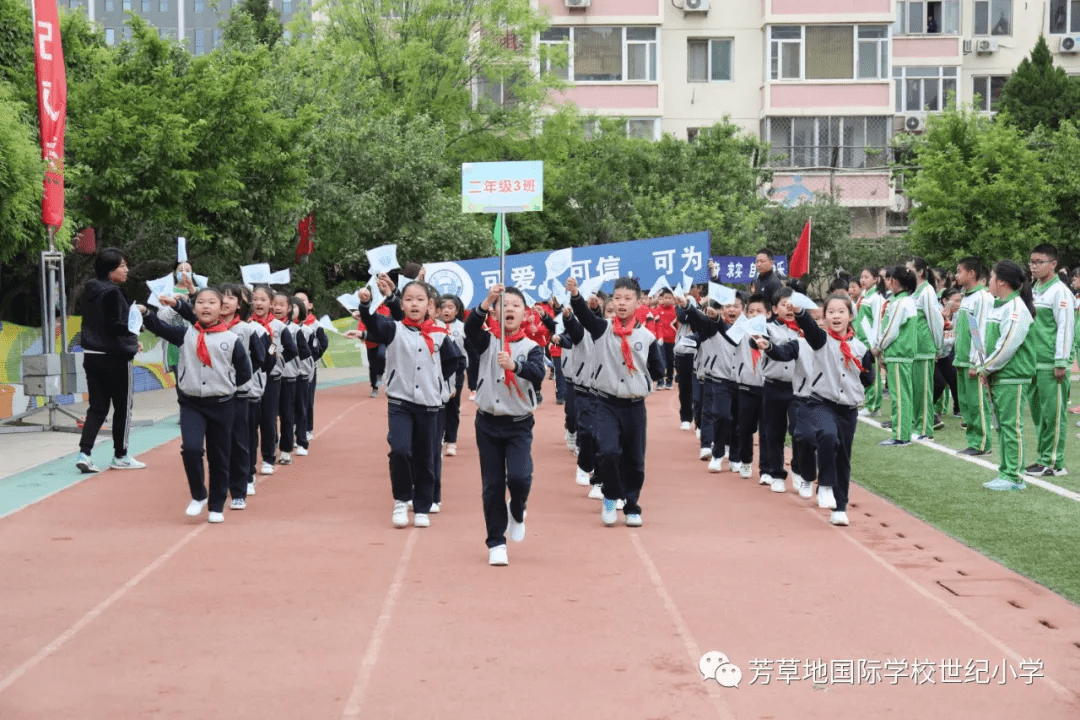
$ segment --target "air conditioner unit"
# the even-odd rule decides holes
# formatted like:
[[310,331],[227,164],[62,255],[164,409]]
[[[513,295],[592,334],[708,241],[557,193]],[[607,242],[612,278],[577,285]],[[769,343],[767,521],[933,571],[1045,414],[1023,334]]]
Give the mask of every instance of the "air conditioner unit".
[[684,4],[683,8],[685,13],[696,12],[707,13],[710,8],[710,0],[684,0]]
[[926,116],[922,114],[908,114],[902,116],[903,126],[903,131],[909,133],[922,133],[926,128]]
[[1059,44],[1059,52],[1065,54],[1075,54],[1080,53],[1080,36],[1067,36],[1060,39]]
[[992,54],[998,50],[998,41],[995,39],[980,39],[975,42],[975,50],[977,54]]
[[569,8],[586,8],[590,6],[591,0],[565,0],[565,6]]
[[965,39],[963,42],[963,54],[971,54],[973,51],[973,40],[969,39]]

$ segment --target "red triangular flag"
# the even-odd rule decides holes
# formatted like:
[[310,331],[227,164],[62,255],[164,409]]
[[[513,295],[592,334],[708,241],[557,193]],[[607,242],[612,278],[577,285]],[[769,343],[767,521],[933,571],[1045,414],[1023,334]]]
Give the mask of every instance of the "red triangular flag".
[[314,243],[315,225],[313,212],[298,223],[298,230],[300,238],[296,249],[295,258],[297,263],[301,262],[303,257],[312,253],[314,249]]
[[789,262],[789,276],[793,278],[799,278],[809,273],[809,260],[812,218],[809,218],[805,224],[797,244]]
[[79,253],[87,255],[91,255],[95,254],[97,249],[95,231],[93,227],[88,227],[79,232],[75,237],[73,244],[74,250]]

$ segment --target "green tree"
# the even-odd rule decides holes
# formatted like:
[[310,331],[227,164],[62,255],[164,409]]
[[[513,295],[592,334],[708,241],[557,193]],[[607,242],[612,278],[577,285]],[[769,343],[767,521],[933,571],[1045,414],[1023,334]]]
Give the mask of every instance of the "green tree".
[[27,250],[35,249],[43,245],[44,231],[41,222],[41,203],[43,188],[44,168],[35,130],[26,120],[29,113],[23,104],[14,99],[11,87],[6,83],[0,81],[0,239],[0,263],[5,263]]
[[1080,128],[1076,122],[1066,120],[1061,123],[1059,130],[1053,133],[1040,129],[1030,138],[1038,154],[1052,202],[1051,220],[1049,228],[1050,241],[1057,245],[1062,254],[1060,266],[1076,267],[1080,262],[1080,243],[1077,238],[1080,233],[1080,170],[1077,166],[1076,158],[1080,157]]
[[1063,68],[1054,66],[1053,58],[1045,38],[1041,35],[1029,57],[1022,60],[1002,89],[1000,101],[1000,108],[1008,122],[1020,129],[1025,135],[1042,126],[1055,131],[1063,119],[1080,120],[1080,82],[1068,76]]
[[790,207],[781,205],[770,206],[764,213],[761,220],[761,240],[758,247],[741,247],[742,253],[754,253],[762,246],[767,247],[778,255],[784,255],[790,258],[807,220],[812,219],[811,244],[809,262],[809,274],[803,279],[809,286],[820,287],[836,276],[835,272],[842,267],[850,272],[855,272],[859,268],[847,267],[853,259],[839,251],[840,247],[850,236],[851,218],[850,209],[841,205],[833,198],[827,195],[819,195],[811,202],[804,202]]
[[268,3],[261,0],[242,0],[244,1],[234,6],[223,28],[223,37],[227,46],[249,50],[257,43],[272,49],[283,36],[284,28],[280,20],[280,13]]

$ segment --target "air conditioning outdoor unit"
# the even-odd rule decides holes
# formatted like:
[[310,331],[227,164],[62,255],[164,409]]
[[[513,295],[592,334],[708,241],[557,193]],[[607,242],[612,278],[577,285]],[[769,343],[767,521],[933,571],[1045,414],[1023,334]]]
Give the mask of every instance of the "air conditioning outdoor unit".
[[586,8],[590,6],[591,0],[565,0],[566,7],[571,8]]
[[1065,54],[1075,54],[1080,53],[1080,36],[1067,36],[1060,39],[1059,46],[1059,52]]
[[684,0],[684,6],[683,8],[685,13],[696,12],[707,13],[710,8],[710,0]]
[[926,116],[919,114],[909,114],[903,116],[903,131],[909,133],[919,133],[925,130],[926,126]]
[[965,39],[963,42],[963,54],[971,54],[973,51],[973,40],[969,39]]
[[977,54],[992,54],[998,50],[998,41],[995,39],[980,39],[975,42],[975,50]]

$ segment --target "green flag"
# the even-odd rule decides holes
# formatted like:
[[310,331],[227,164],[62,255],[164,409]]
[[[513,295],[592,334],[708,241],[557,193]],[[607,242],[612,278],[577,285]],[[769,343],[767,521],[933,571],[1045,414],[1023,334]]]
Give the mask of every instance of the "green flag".
[[497,255],[504,251],[509,251],[511,245],[509,236],[506,227],[504,214],[499,213],[496,222],[493,234],[494,240],[494,250]]

